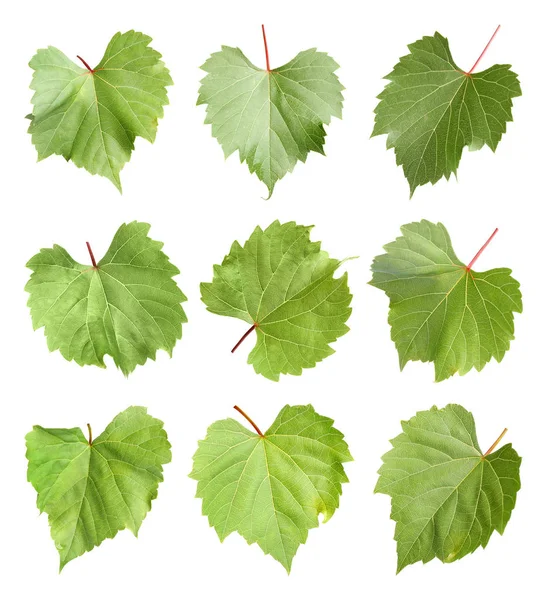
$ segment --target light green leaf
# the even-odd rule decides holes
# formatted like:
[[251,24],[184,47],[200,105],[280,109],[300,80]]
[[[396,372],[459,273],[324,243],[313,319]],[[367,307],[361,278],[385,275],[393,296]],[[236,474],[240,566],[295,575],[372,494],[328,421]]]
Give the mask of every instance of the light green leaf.
[[474,551],[480,546],[485,548],[494,530],[503,534],[516,502],[516,496],[520,486],[519,474],[521,459],[509,443],[493,453],[506,430],[484,454],[479,448],[473,415],[458,404],[450,404],[440,410],[435,407],[428,411],[419,412],[408,421],[402,421],[403,432],[391,441],[393,448],[382,457],[383,461],[375,491],[391,496],[392,502],[391,518],[396,522],[395,536],[398,558],[397,573],[408,565],[421,561],[425,564],[436,557],[443,562],[453,562]]
[[171,461],[170,445],[162,422],[148,415],[146,408],[132,406],[115,417],[102,434],[94,440],[86,439],[80,428],[66,429],[46,429],[37,425],[26,437],[28,468],[28,480],[38,493],[37,504],[40,511],[47,513],[52,537],[59,552],[61,570],[68,562],[99,545],[107,538],[112,538],[121,530],[127,528],[136,536],[146,515],[151,508],[151,501],[157,497],[158,484],[163,480],[163,465]]
[[148,358],[155,359],[157,349],[163,349],[171,355],[175,342],[182,337],[182,324],[187,320],[181,305],[186,299],[172,278],[180,272],[162,251],[163,244],[148,237],[149,224],[134,222],[119,227],[105,256],[95,266],[78,264],[61,246],[41,250],[26,264],[33,272],[25,288],[30,295],[28,302],[31,312],[34,330],[44,326],[50,352],[58,349],[67,360],[74,360],[80,365],[93,365],[104,367],[104,354],[112,356],[116,365],[126,376],[138,365],[144,364]]
[[305,543],[310,529],[318,526],[318,514],[324,514],[323,524],[330,519],[338,507],[343,483],[348,481],[342,463],[353,460],[341,433],[333,427],[333,421],[316,413],[311,405],[303,406],[285,406],[269,429],[263,434],[247,415],[237,408],[255,428],[257,433],[252,432],[233,419],[218,421],[209,426],[206,438],[199,443],[190,477],[198,481],[196,497],[203,499],[203,513],[222,541],[232,532],[237,531],[249,544],[257,543],[264,552],[278,561],[290,572],[292,561],[300,544]]
[[385,79],[390,81],[378,97],[380,101],[375,110],[376,116],[372,136],[387,134],[387,148],[394,148],[397,165],[402,165],[412,196],[416,188],[429,182],[434,184],[443,176],[448,180],[452,173],[456,174],[464,146],[472,150],[480,149],[485,143],[494,152],[506,128],[506,123],[512,120],[512,98],[522,95],[517,75],[510,70],[510,65],[495,65],[480,73],[466,73],[456,65],[451,55],[447,39],[436,32],[433,37],[427,36],[408,46],[410,54],[404,56]]
[[320,242],[310,242],[309,235],[312,227],[299,226],[292,222],[281,224],[276,220],[265,231],[258,226],[243,247],[236,240],[221,265],[215,265],[213,283],[201,283],[202,300],[212,313],[238,318],[250,324],[251,328],[234,348],[232,353],[252,330],[256,330],[257,340],[248,360],[256,372],[277,382],[280,374],[300,375],[303,368],[310,368],[334,352],[329,344],[350,330],[345,324],[351,313],[349,306],[352,297],[347,286],[347,272],[335,280],[334,273],[344,261],[329,258],[328,254],[320,249]]
[[511,269],[499,268],[480,273],[471,269],[472,265],[494,236],[492,235],[467,268],[456,256],[447,231],[443,225],[424,220],[401,226],[403,236],[384,246],[386,253],[375,258],[371,268],[373,274],[372,285],[385,291],[390,299],[388,322],[391,326],[391,337],[397,347],[401,371],[409,360],[435,363],[435,381],[444,380],[458,372],[462,375],[474,368],[480,371],[493,356],[500,363],[514,338],[514,312],[522,312],[522,300],[518,282],[510,276]]
[[212,124],[212,134],[220,142],[226,158],[238,150],[241,162],[246,162],[251,172],[267,185],[270,198],[277,181],[293,170],[298,160],[305,162],[309,151],[322,153],[326,135],[324,125],[330,123],[332,116],[342,118],[343,88],[335,72],[340,66],[325,53],[312,49],[301,52],[286,65],[270,70],[259,69],[250,62],[239,48],[222,46],[222,51],[212,54],[201,68],[208,73],[202,81],[197,104],[207,104],[206,124]]
[[140,136],[152,143],[155,139],[158,119],[163,117],[163,106],[168,104],[166,86],[173,84],[168,70],[160,59],[162,55],[148,46],[152,38],[133,30],[123,34],[115,33],[101,61],[92,71],[77,65],[58,49],[51,47],[39,50],[29,63],[34,72],[31,87],[35,92],[32,101],[34,106],[29,129],[40,160],[56,153],[91,172],[106,177],[121,191],[120,171],[130,158],[136,136]]

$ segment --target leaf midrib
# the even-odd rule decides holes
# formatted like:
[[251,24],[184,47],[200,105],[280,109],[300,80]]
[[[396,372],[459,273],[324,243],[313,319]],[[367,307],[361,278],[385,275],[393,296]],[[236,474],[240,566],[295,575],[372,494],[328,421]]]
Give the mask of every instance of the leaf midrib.
[[[274,451],[278,451],[287,457],[304,476],[315,491],[320,500],[324,504],[321,494],[306,472],[302,468],[294,459],[294,458],[279,446],[272,441],[272,438],[279,437],[303,437],[296,434],[267,434],[262,437],[254,434],[251,437],[236,445],[240,445],[251,441],[255,442],[248,455],[244,460],[245,464],[238,478],[227,515],[224,521],[224,527],[221,536],[221,540],[225,537],[229,519],[239,487],[242,478],[250,462],[252,456],[259,446],[263,446],[264,456],[264,464],[266,468],[266,477],[270,490],[270,495],[274,514],[278,530],[279,537],[284,554],[287,567],[291,563],[287,556],[285,546],[282,541],[283,537],[281,534],[278,517],[278,511],[271,483],[272,479],[277,479],[283,486],[283,482],[273,475],[270,471],[266,448],[266,444],[270,444],[274,449]],[[304,438],[312,442],[317,443],[331,450],[332,448],[321,442],[312,438],[306,437]],[[236,446],[231,446],[222,456],[231,450]],[[321,461],[325,466],[329,467],[330,465]],[[216,456],[215,461],[220,458]],[[315,456],[311,458],[318,459]],[[303,507],[301,506],[304,515]]]
[[[256,320],[258,320],[262,303],[267,290],[279,269],[285,258],[289,253],[297,242],[298,242],[310,232],[306,227],[302,232],[290,245],[283,254],[276,267],[272,272],[271,276],[263,290],[256,309]],[[268,239],[269,243],[269,255],[271,261],[271,250],[272,240],[270,236]],[[298,269],[296,269],[295,272],[287,289],[288,290]],[[299,265],[299,268],[310,255],[307,255]],[[272,311],[271,311],[260,321],[263,321]],[[257,270],[257,278],[260,282],[258,275],[258,267]]]
[[107,153],[104,136],[104,132],[102,127],[102,123],[100,113],[98,97],[95,82],[95,74],[91,72],[88,74],[91,76],[93,93],[94,95],[96,108],[98,127],[101,135],[101,139],[104,153],[108,163],[110,169],[111,175],[114,180],[118,180],[114,172],[109,154]]

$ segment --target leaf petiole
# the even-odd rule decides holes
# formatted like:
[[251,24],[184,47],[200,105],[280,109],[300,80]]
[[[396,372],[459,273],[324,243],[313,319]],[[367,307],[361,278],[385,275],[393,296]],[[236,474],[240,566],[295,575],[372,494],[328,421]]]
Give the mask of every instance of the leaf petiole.
[[488,239],[483,245],[470,262],[466,267],[466,271],[470,271],[472,267],[477,260],[486,248],[490,243],[498,231],[497,227]]
[[258,326],[255,322],[245,333],[240,339],[234,347],[232,348],[231,353],[234,353],[237,349],[243,342]]
[[95,71],[95,70],[91,68],[87,62],[81,57],[78,54],[77,57],[84,65],[89,71],[90,73],[94,73]]
[[92,431],[91,427],[89,423],[87,423],[88,433],[88,442],[91,447],[93,439],[92,436]]
[[88,241],[86,243],[90,257],[92,262],[93,268],[97,269],[97,266],[93,252]]
[[489,455],[497,446],[504,436],[508,430],[509,429],[505,428],[500,435],[488,450],[484,453],[483,458]]
[[251,418],[240,408],[236,405],[235,404],[234,409],[237,411],[251,424],[256,431],[260,437],[264,437],[264,435],[259,428]]
[[262,30],[264,43],[266,60],[266,70],[267,72],[271,72],[269,60],[269,55],[267,42],[264,25],[262,25]]
[[498,25],[495,31],[487,44],[477,60],[469,71],[464,74],[470,76],[471,75],[488,49],[493,40],[498,32],[501,26],[502,25]]

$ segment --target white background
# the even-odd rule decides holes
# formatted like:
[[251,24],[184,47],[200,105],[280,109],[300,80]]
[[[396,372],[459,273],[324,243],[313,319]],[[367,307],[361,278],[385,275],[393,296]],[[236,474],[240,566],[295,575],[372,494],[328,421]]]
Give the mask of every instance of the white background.
[[[510,598],[544,585],[545,465],[542,455],[545,434],[544,345],[545,120],[544,35],[535,2],[405,2],[359,3],[214,1],[197,3],[116,1],[14,2],[3,8],[1,107],[2,282],[1,305],[2,486],[0,498],[0,595],[5,598],[220,598],[396,598]],[[344,487],[340,508],[329,523],[313,530],[295,558],[290,576],[272,559],[234,533],[222,545],[204,517],[189,473],[193,454],[209,423],[232,415],[236,402],[266,429],[284,403],[310,403],[344,432],[355,460],[346,467],[351,482]],[[152,223],[151,233],[182,272],[177,282],[189,299],[184,306],[189,319],[171,360],[163,352],[125,379],[109,360],[107,369],[82,368],[48,351],[42,330],[33,332],[23,289],[29,275],[24,263],[41,248],[60,243],[78,262],[89,262],[84,241],[90,241],[98,259],[104,254],[119,224],[136,219]],[[421,410],[458,401],[475,414],[480,444],[486,449],[503,429],[523,459],[518,503],[503,537],[494,532],[488,547],[453,564],[415,564],[395,577],[396,553],[388,496],[372,494],[381,457],[404,420]],[[388,298],[367,284],[371,259],[399,233],[399,225],[423,218],[446,224],[460,260],[469,261],[497,225],[500,231],[475,268],[510,267],[521,284],[525,312],[515,317],[516,337],[502,364],[491,362],[483,370],[434,384],[432,364],[410,363],[401,374],[387,323]],[[275,219],[316,225],[313,235],[333,257],[361,256],[346,266],[354,299],[349,333],[334,345],[337,353],[300,377],[284,376],[279,384],[258,376],[246,362],[251,338],[232,356],[229,351],[247,327],[243,322],[209,314],[200,300],[199,282],[211,280],[213,263],[220,262],[235,238],[243,243],[256,225],[266,226]],[[26,482],[25,435],[35,423],[47,427],[84,427],[89,420],[97,435],[117,413],[132,404],[146,405],[152,415],[163,420],[173,446],[173,459],[137,541],[127,530],[71,563],[58,575],[58,558],[45,515],[38,515],[35,490]],[[29,61],[37,49],[53,44],[75,60],[76,54],[97,65],[113,33],[134,28],[152,36],[175,80],[154,146],[139,138],[132,158],[122,172],[123,196],[106,179],[91,175],[56,156],[39,163],[27,132],[31,93]],[[376,96],[383,88],[383,79],[412,41],[437,30],[447,37],[457,64],[468,70],[499,23],[503,25],[480,67],[511,62],[522,83],[523,97],[514,99],[513,120],[495,155],[488,149],[463,155],[457,178],[420,188],[409,202],[407,183],[383,137],[370,140]],[[278,184],[271,201],[263,201],[267,189],[233,155],[228,161],[204,121],[205,107],[195,107],[201,63],[222,44],[239,46],[256,65],[264,65],[260,23],[266,24],[272,67],[282,65],[300,51],[314,46],[332,55],[341,66],[338,74],[346,89],[343,119],[329,125],[325,158],[315,153]]]

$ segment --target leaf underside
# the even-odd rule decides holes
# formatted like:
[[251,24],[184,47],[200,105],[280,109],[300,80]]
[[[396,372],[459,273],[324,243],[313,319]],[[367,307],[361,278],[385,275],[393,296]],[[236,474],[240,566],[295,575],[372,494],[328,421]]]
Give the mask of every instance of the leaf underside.
[[150,358],[154,360],[158,349],[166,350],[170,356],[177,340],[182,337],[182,326],[187,320],[181,305],[187,299],[172,278],[180,272],[162,251],[163,244],[148,237],[150,225],[136,221],[119,227],[104,258],[98,262],[97,268],[77,263],[62,247],[55,245],[51,248],[43,249],[26,264],[33,272],[25,288],[30,295],[28,300],[34,329],[43,327],[50,351],[59,350],[66,360],[74,360],[77,364],[105,367],[104,358],[106,354],[112,356],[117,367],[126,375]]
[[448,180],[452,173],[456,175],[464,146],[476,151],[485,144],[494,152],[506,129],[507,122],[512,121],[512,98],[522,95],[517,75],[510,70],[510,65],[495,65],[479,73],[467,74],[457,67],[451,55],[447,39],[436,32],[433,37],[427,36],[408,46],[410,54],[404,56],[385,79],[390,81],[378,97],[380,101],[375,110],[376,117],[372,136],[387,134],[387,149],[394,148],[397,165],[402,165],[412,195],[418,186],[436,182],[443,176]]
[[392,508],[391,517],[396,523],[395,536],[398,557],[397,572],[409,565],[421,561],[425,564],[436,557],[443,562],[453,562],[474,551],[481,545],[484,549],[495,529],[502,535],[510,518],[520,486],[519,472],[521,459],[509,443],[493,453],[484,456],[478,444],[473,416],[460,405],[451,404],[440,410],[435,407],[428,411],[419,412],[408,421],[402,421],[403,432],[391,441],[393,448],[383,456],[375,492],[390,495]]
[[100,63],[91,71],[77,65],[54,46],[39,50],[29,63],[34,72],[30,88],[35,91],[32,99],[33,109],[29,131],[38,153],[38,160],[42,160],[53,154],[57,154],[92,173],[107,177],[121,192],[120,171],[130,158],[136,137],[140,136],[152,143],[155,139],[158,121],[163,115],[163,106],[168,104],[166,87],[173,83],[168,70],[160,59],[162,55],[149,47],[151,38],[139,32],[129,31],[123,34],[118,33],[112,38]]
[[311,405],[303,406],[285,406],[262,438],[233,419],[218,421],[209,426],[206,438],[200,442],[193,459],[193,468],[190,477],[198,481],[196,497],[203,499],[202,510],[222,541],[232,532],[237,531],[249,544],[257,543],[262,550],[281,563],[289,573],[299,545],[306,542],[308,530],[319,525],[318,514],[324,514],[323,524],[328,521],[338,507],[343,483],[348,481],[342,463],[353,460],[342,434],[333,427],[333,421],[316,413]]
[[238,48],[223,46],[221,51],[213,54],[201,68],[208,73],[201,83],[197,105],[207,104],[205,124],[212,124],[212,133],[222,147],[226,158],[238,150],[241,162],[246,162],[250,171],[266,184],[271,198],[276,183],[288,172],[292,171],[298,160],[305,162],[309,152],[314,151],[323,154],[326,134],[324,127],[334,117],[342,118],[343,88],[335,73],[340,66],[326,54],[313,49],[301,52],[286,65],[268,72],[253,65]]
[[100,545],[105,539],[112,538],[120,531],[127,528],[136,536],[143,521],[157,495],[158,485],[163,479],[163,465],[171,461],[170,445],[162,422],[148,415],[146,408],[133,406],[120,413],[90,445],[80,428],[68,429],[46,429],[37,425],[26,437],[28,468],[28,480],[38,493],[37,504],[40,511],[47,513],[53,539],[60,556],[60,570],[70,561]]
[[473,368],[479,371],[494,357],[500,363],[514,338],[514,312],[522,313],[522,299],[518,282],[510,276],[512,270],[505,268],[492,269],[482,273],[470,270],[455,256],[447,229],[442,225],[423,220],[401,226],[402,236],[384,247],[386,253],[375,258],[371,268],[373,275],[371,285],[383,290],[390,300],[388,321],[391,327],[391,339],[396,343],[401,371],[409,360],[435,363],[435,381],[441,381],[457,373],[463,375]]
[[320,242],[311,242],[309,238],[311,227],[300,226],[292,222],[281,224],[276,220],[265,231],[258,226],[243,247],[236,240],[221,265],[215,265],[213,282],[200,285],[203,302],[209,311],[219,315],[234,317],[256,326],[256,344],[247,361],[254,366],[256,372],[271,380],[278,381],[280,374],[300,375],[303,368],[310,368],[334,352],[329,344],[350,330],[345,324],[351,313],[350,303],[352,298],[347,285],[347,273],[336,279],[334,273],[342,262],[329,258],[328,254],[320,249]]

